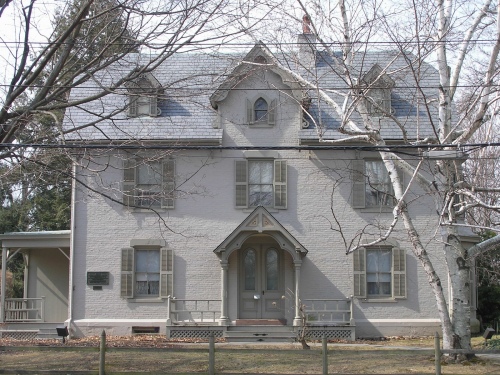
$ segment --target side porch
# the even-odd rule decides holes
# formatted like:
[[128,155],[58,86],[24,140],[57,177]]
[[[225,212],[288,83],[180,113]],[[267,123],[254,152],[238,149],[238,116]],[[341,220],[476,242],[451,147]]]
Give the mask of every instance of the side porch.
[[6,280],[7,266],[17,254],[21,254],[24,262],[23,287],[23,295],[15,297],[9,294],[5,283],[1,283],[0,294],[1,298],[0,309],[0,337],[8,337],[20,339],[49,338],[57,337],[56,328],[63,327],[68,317],[70,241],[70,230],[66,231],[32,232],[7,233],[0,235],[2,254],[2,280]]

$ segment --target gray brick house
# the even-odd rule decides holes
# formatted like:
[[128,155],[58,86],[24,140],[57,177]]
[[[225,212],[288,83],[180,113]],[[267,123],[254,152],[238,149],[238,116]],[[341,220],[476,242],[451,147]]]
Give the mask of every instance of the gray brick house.
[[[91,123],[68,135],[65,142],[104,148],[88,148],[76,154],[72,226],[67,245],[69,252],[67,279],[65,294],[68,316],[56,317],[76,336],[99,334],[104,329],[113,335],[147,332],[167,333],[170,337],[224,336],[230,339],[292,338],[306,320],[311,337],[347,338],[401,335],[431,335],[439,328],[435,299],[400,224],[388,240],[375,247],[365,247],[347,256],[344,238],[357,239],[361,230],[371,228],[363,241],[375,238],[392,219],[391,188],[377,153],[349,143],[343,150],[327,148],[319,139],[332,140],[346,137],[338,131],[342,119],[313,92],[302,87],[288,71],[272,64],[275,57],[264,44],[256,44],[244,57],[179,53],[106,96],[67,111],[64,127],[71,128]],[[362,88],[381,77],[368,94],[374,99],[367,107],[388,143],[402,142],[402,128],[383,113],[389,113],[402,123],[408,139],[415,140],[434,135],[429,116],[419,104],[416,86],[411,81],[405,56],[390,52],[366,53],[356,67]],[[313,67],[314,75],[331,93],[331,99],[342,106],[343,98],[335,93],[347,90],[327,54],[303,47],[295,57]],[[133,55],[72,92],[72,99],[84,98],[148,63],[150,56]],[[442,246],[436,234],[432,201],[420,198],[410,209],[429,253],[441,254]],[[420,66],[427,101],[437,98],[437,73],[431,65]],[[436,256],[436,267],[446,285],[445,269]],[[8,243],[9,235],[4,235],[4,252],[20,244]],[[340,221],[343,237],[335,227],[335,219]],[[312,73],[298,71],[307,79],[313,79]],[[423,193],[417,189],[410,192],[416,197]],[[301,41],[311,35],[299,35]]]

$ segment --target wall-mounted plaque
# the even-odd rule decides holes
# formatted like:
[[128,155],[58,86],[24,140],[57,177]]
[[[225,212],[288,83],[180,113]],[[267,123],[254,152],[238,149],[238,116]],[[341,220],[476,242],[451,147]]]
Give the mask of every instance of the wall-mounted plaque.
[[87,285],[94,286],[105,285],[109,285],[109,272],[87,272]]

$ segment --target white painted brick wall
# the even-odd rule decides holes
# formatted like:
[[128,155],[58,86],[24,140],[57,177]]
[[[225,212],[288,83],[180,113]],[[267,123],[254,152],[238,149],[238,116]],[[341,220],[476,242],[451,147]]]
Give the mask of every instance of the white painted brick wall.
[[[101,196],[80,189],[76,192],[74,242],[74,319],[166,319],[166,303],[133,302],[120,298],[120,249],[129,246],[132,239],[164,239],[175,252],[174,296],[178,298],[199,299],[220,299],[220,263],[213,251],[248,215],[250,211],[234,208],[234,159],[243,158],[243,151],[228,150],[224,151],[182,151],[175,154],[178,176],[190,176],[208,159],[207,165],[199,170],[182,188],[185,195],[175,201],[175,209],[161,212],[161,218],[150,212],[133,212]],[[349,240],[372,219],[386,224],[392,220],[391,213],[378,214],[352,209],[349,202],[351,188],[348,171],[350,161],[356,157],[354,152],[318,151],[279,151],[280,158],[286,159],[288,164],[288,209],[271,213],[309,252],[303,262],[301,273],[301,298],[344,298],[352,294],[352,256],[346,256],[341,235],[329,228],[333,221],[331,207],[342,224],[345,237]],[[224,119],[224,146],[241,145],[298,145],[299,111],[292,101],[281,95],[282,104],[277,113],[277,125],[271,128],[250,128],[245,123],[245,95],[254,91],[231,93],[220,106]],[[433,296],[418,262],[412,253],[400,222],[395,236],[407,253],[407,266],[408,299],[390,303],[373,303],[356,301],[355,319],[436,319],[437,315]],[[419,201],[409,207],[412,215],[417,218],[416,225],[421,232],[445,288],[447,284],[443,266],[439,263],[441,248],[438,238],[434,240],[436,224],[433,215],[432,202]],[[86,182],[117,200],[121,200],[122,160],[112,157],[101,157],[95,161],[110,164],[96,179],[88,178]],[[237,263],[232,256],[229,271],[229,315],[232,320],[237,319]],[[110,285],[97,292],[85,284],[87,271],[110,271]],[[293,290],[293,274],[291,260],[287,257],[286,286]],[[332,195],[333,184],[342,177],[342,182]],[[293,311],[286,311],[290,323],[293,318]]]

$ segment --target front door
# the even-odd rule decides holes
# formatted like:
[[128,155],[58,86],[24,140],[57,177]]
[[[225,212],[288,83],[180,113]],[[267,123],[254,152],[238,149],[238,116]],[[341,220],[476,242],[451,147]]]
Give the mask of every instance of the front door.
[[283,254],[282,250],[271,245],[253,245],[244,250],[240,259],[240,285],[239,289],[240,295],[240,300],[239,319],[281,319],[285,317],[283,294],[284,296]]

